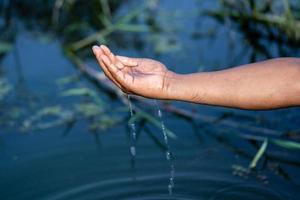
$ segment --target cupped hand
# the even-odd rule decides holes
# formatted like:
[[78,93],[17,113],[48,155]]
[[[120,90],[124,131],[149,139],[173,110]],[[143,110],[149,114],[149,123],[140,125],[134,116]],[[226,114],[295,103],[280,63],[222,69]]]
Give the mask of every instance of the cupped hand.
[[101,45],[100,47],[96,46],[93,47],[93,52],[95,55],[99,64],[107,77],[112,81],[125,93],[134,94],[150,98],[167,99],[169,98],[169,87],[170,81],[174,75],[174,73],[170,71],[161,63],[155,60],[143,58],[133,58],[120,56],[116,56],[110,51],[108,47]]

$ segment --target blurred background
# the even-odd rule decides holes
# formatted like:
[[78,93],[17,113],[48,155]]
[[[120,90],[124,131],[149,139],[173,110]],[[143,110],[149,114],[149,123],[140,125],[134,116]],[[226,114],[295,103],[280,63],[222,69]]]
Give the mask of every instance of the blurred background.
[[[157,115],[157,108],[152,100],[131,97],[135,116],[130,116],[127,98],[105,78],[92,55],[91,47],[96,44],[106,44],[117,54],[138,57],[147,57],[159,60],[169,68],[179,73],[185,73],[220,70],[242,64],[283,56],[300,57],[300,0],[123,0],[0,0],[0,199],[6,200],[35,199],[181,199],[240,199],[292,199],[299,199],[300,177],[300,115],[299,108],[282,109],[270,111],[248,111],[176,102],[158,102],[161,109],[169,140],[169,147],[165,144],[161,126],[161,120]],[[137,138],[135,142],[132,137],[131,123],[135,123]],[[172,154],[171,162],[166,159],[165,151],[169,148]],[[169,189],[170,179],[174,178],[174,186],[171,196]],[[136,147],[136,156],[130,150],[132,146]]]

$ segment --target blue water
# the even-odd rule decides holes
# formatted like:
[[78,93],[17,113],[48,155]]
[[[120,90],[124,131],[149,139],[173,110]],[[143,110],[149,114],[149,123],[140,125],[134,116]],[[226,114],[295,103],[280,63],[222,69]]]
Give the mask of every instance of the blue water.
[[[19,129],[24,119],[15,120],[15,125],[2,127],[0,131],[0,199],[10,200],[29,199],[146,199],[203,199],[207,200],[228,199],[299,199],[300,174],[299,170],[300,162],[299,151],[284,149],[270,144],[267,151],[268,157],[259,162],[258,171],[246,173],[235,166],[247,168],[257,149],[248,141],[235,135],[241,133],[261,136],[260,132],[241,127],[237,128],[221,123],[227,120],[243,125],[254,127],[262,127],[282,132],[299,128],[299,108],[284,109],[272,111],[247,111],[177,102],[171,103],[180,108],[193,110],[205,117],[229,116],[225,119],[211,124],[198,118],[194,123],[177,117],[163,110],[163,118],[165,126],[174,132],[178,138],[168,140],[174,158],[172,161],[175,167],[175,186],[170,197],[168,190],[170,175],[170,164],[161,145],[164,143],[161,128],[150,126],[151,133],[143,131],[139,134],[135,145],[137,153],[133,165],[130,150],[131,143],[127,121],[122,121],[111,128],[99,132],[97,136],[88,130],[88,121],[79,121],[66,135],[64,126],[54,127],[49,129],[23,132]],[[130,45],[127,49],[113,39],[119,35],[111,36],[109,44],[113,50],[123,55],[144,56],[159,59],[176,72],[183,73],[215,70],[250,62],[252,47],[245,42],[244,36],[233,23],[222,24],[207,16],[202,15],[203,10],[217,7],[216,1],[198,1],[162,0],[159,5],[155,18],[166,30],[159,35],[172,36],[181,48],[162,53],[157,52],[158,47],[150,33],[137,34],[145,46],[142,50]],[[79,73],[63,53],[61,41],[57,39],[46,41],[20,25],[13,50],[2,58],[0,68],[3,75],[13,86],[12,94],[8,102],[1,104],[1,116],[10,114],[14,105],[26,110],[27,116],[46,106],[60,105],[67,107],[79,101],[75,98],[66,98],[59,95],[63,89],[55,82],[61,78]],[[136,6],[141,1],[129,1],[132,3],[120,5],[115,15],[121,15]],[[71,84],[95,89],[95,86],[82,76],[77,82]],[[113,107],[122,105],[119,100],[106,97],[102,91],[98,94]],[[275,43],[266,41],[269,45],[272,57],[280,56]],[[213,31],[213,36],[196,38],[192,37],[196,32],[201,35],[206,35],[208,31]],[[142,107],[149,113],[156,114],[156,107]],[[300,55],[298,51],[291,49],[291,56]],[[96,67],[96,62],[91,58],[87,62]],[[266,59],[260,55],[257,60]],[[20,61],[16,63],[16,55]],[[163,24],[169,24],[168,28]]]

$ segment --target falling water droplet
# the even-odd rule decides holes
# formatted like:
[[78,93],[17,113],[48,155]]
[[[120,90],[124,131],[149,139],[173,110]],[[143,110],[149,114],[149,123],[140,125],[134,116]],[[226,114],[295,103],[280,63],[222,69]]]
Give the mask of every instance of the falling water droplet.
[[[130,152],[133,158],[135,158],[136,154],[136,129],[135,122],[133,121],[131,122],[130,122],[129,126],[131,131],[132,139],[132,146],[130,148]],[[130,97],[131,96],[127,95],[128,100],[128,104],[130,113],[130,117],[132,118],[134,116],[132,103],[131,102]]]
[[135,156],[136,154],[136,150],[135,146],[131,146],[130,148],[130,152],[132,156]]
[[168,152],[167,150],[166,155],[167,160],[170,160],[171,159],[171,155],[169,151]]
[[172,195],[173,193],[174,183],[175,169],[172,154],[170,150],[168,138],[167,131],[165,127],[163,119],[162,112],[158,104],[157,100],[155,100],[155,102],[157,109],[157,113],[161,123],[161,127],[165,144],[166,148],[166,159],[169,163],[170,167],[170,171],[169,180],[168,189],[169,195]]

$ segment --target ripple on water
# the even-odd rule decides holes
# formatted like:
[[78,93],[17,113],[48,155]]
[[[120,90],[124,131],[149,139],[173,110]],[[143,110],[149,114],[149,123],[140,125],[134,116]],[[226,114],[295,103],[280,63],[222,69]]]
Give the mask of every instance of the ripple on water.
[[283,198],[280,194],[273,190],[271,190],[265,187],[260,187],[256,185],[244,184],[242,185],[235,185],[223,188],[217,191],[210,200],[255,200],[283,200],[283,199],[287,200],[287,198]]
[[165,189],[167,175],[158,175],[138,177],[134,180],[131,178],[124,178],[102,181],[83,185],[49,196],[44,200],[64,200],[99,199],[99,200],[103,199],[108,200],[112,199],[133,200],[155,200],[159,199],[164,200],[164,199],[173,200],[224,200],[249,200],[264,200],[268,199],[277,200],[283,200],[284,198],[274,191],[268,189],[261,185],[239,184],[231,180],[220,179],[208,177],[204,175],[202,176],[196,173],[181,173],[176,175],[177,183],[173,195],[169,196]]

